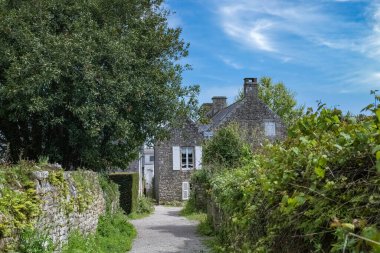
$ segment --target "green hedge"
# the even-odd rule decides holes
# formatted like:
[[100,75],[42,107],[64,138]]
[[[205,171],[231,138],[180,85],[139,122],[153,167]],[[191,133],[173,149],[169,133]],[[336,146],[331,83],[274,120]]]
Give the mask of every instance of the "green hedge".
[[120,205],[123,210],[128,214],[133,213],[131,212],[136,212],[138,203],[138,195],[139,177],[138,173],[113,173],[109,175],[110,179],[119,185],[120,197]]
[[252,252],[259,253],[276,252],[293,253],[316,252],[348,252],[357,253],[380,252],[380,218],[379,214],[380,206],[380,107],[372,115],[356,118],[344,116],[339,110],[328,109],[321,106],[315,113],[310,110],[296,125],[289,130],[289,136],[284,142],[265,146],[247,165],[231,170],[220,170],[209,177],[209,188],[204,190],[209,192],[222,214],[216,232],[220,244],[217,252]]

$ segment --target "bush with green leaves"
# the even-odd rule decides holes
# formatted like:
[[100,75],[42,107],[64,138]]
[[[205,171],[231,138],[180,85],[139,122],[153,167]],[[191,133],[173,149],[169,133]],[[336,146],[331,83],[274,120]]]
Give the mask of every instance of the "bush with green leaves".
[[[228,168],[239,166],[245,158],[249,158],[250,154],[251,154],[249,145],[244,141],[238,126],[237,124],[229,124],[229,125],[220,129],[216,131],[215,135],[209,140],[205,142],[203,149],[204,154],[202,159],[204,165],[212,165],[218,167],[230,167]],[[210,169],[213,167],[209,166],[208,168]]]
[[380,206],[380,109],[374,110],[372,115],[360,118],[344,117],[340,111],[335,109],[331,110],[322,106],[315,112],[309,111],[289,132],[289,136],[283,143],[269,144],[247,164],[235,170],[223,170],[215,174],[211,181],[209,190],[212,198],[219,206],[223,215],[223,221],[217,232],[223,250],[238,252],[340,252],[344,249],[350,252],[380,252],[379,246],[366,239],[380,241],[380,219],[378,213]]

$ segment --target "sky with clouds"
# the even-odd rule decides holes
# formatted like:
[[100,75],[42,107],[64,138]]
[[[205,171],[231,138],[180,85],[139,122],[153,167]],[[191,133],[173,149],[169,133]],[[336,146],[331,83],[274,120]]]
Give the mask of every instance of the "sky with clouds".
[[182,36],[184,40],[190,43],[190,54],[184,61],[192,66],[193,70],[184,73],[184,84],[198,84],[202,87],[199,99],[201,103],[211,101],[212,96],[227,96],[229,103],[232,103],[243,83],[243,78],[269,76],[276,82],[281,81],[290,89],[296,93],[296,98],[299,103],[314,107],[319,99],[331,107],[335,107],[358,114],[362,108],[373,101],[369,90],[380,89],[380,0],[210,0],[167,0],[165,4],[167,8],[174,12],[169,19],[169,25],[183,28]]

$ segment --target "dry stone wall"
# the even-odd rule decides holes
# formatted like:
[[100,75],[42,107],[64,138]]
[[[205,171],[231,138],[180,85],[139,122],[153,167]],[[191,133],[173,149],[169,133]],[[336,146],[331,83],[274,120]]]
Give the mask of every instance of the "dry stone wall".
[[[113,213],[119,209],[119,193],[112,183],[107,183],[105,191],[103,192],[100,182],[104,180],[98,177],[101,175],[91,171],[64,171],[58,168],[47,171],[35,171],[31,172],[30,179],[34,182],[37,201],[34,203],[40,203],[38,216],[30,223],[41,236],[46,236],[51,239],[56,247],[56,252],[60,252],[64,244],[67,243],[70,232],[74,230],[80,231],[83,235],[95,232],[97,228],[99,217],[107,211]],[[19,232],[16,228],[11,228],[13,231],[6,236],[0,233],[0,252],[11,252],[17,244]],[[0,211],[0,226],[6,217]],[[20,184],[16,179],[14,184]],[[19,185],[20,189],[23,187]],[[19,191],[14,189],[15,192]],[[3,187],[0,183],[0,187]]]
[[[99,184],[98,176],[95,172],[85,171],[80,172],[85,176],[83,178],[92,184],[91,189],[91,200],[82,199],[83,203],[89,203],[82,211],[77,203],[75,205],[75,199],[84,197],[80,195],[76,182],[73,177],[73,172],[64,172],[64,179],[67,183],[67,191],[66,192],[49,182],[49,173],[53,173],[46,171],[39,171],[33,173],[36,183],[37,192],[42,201],[42,212],[35,225],[35,228],[47,234],[58,247],[59,250],[63,244],[67,242],[70,231],[74,230],[78,230],[85,234],[95,232],[98,222],[99,216],[105,212],[105,201],[102,190]],[[62,195],[62,191],[68,194]]]

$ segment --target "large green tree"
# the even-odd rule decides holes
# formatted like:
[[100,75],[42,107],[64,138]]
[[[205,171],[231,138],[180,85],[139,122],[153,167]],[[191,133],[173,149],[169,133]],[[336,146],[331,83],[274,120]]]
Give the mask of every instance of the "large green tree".
[[[282,82],[274,83],[270,77],[261,77],[258,83],[258,97],[274,112],[281,117],[287,126],[291,126],[296,121],[303,115],[304,106],[298,106],[295,98],[295,94],[285,86]],[[237,100],[241,100],[244,96],[243,91],[240,91],[236,99]]]
[[187,68],[179,61],[188,54],[188,45],[180,38],[181,30],[177,28],[170,28],[167,21],[168,11],[162,7],[162,0],[0,0],[0,131],[9,145],[11,158],[14,162],[21,158],[34,160],[41,156],[48,156],[51,162],[60,162],[65,168],[84,166],[100,169],[115,166],[123,167],[132,159],[138,148],[146,139],[159,138],[165,131],[165,126],[174,122],[178,115],[188,113],[197,92],[197,86],[181,87],[181,73]]

